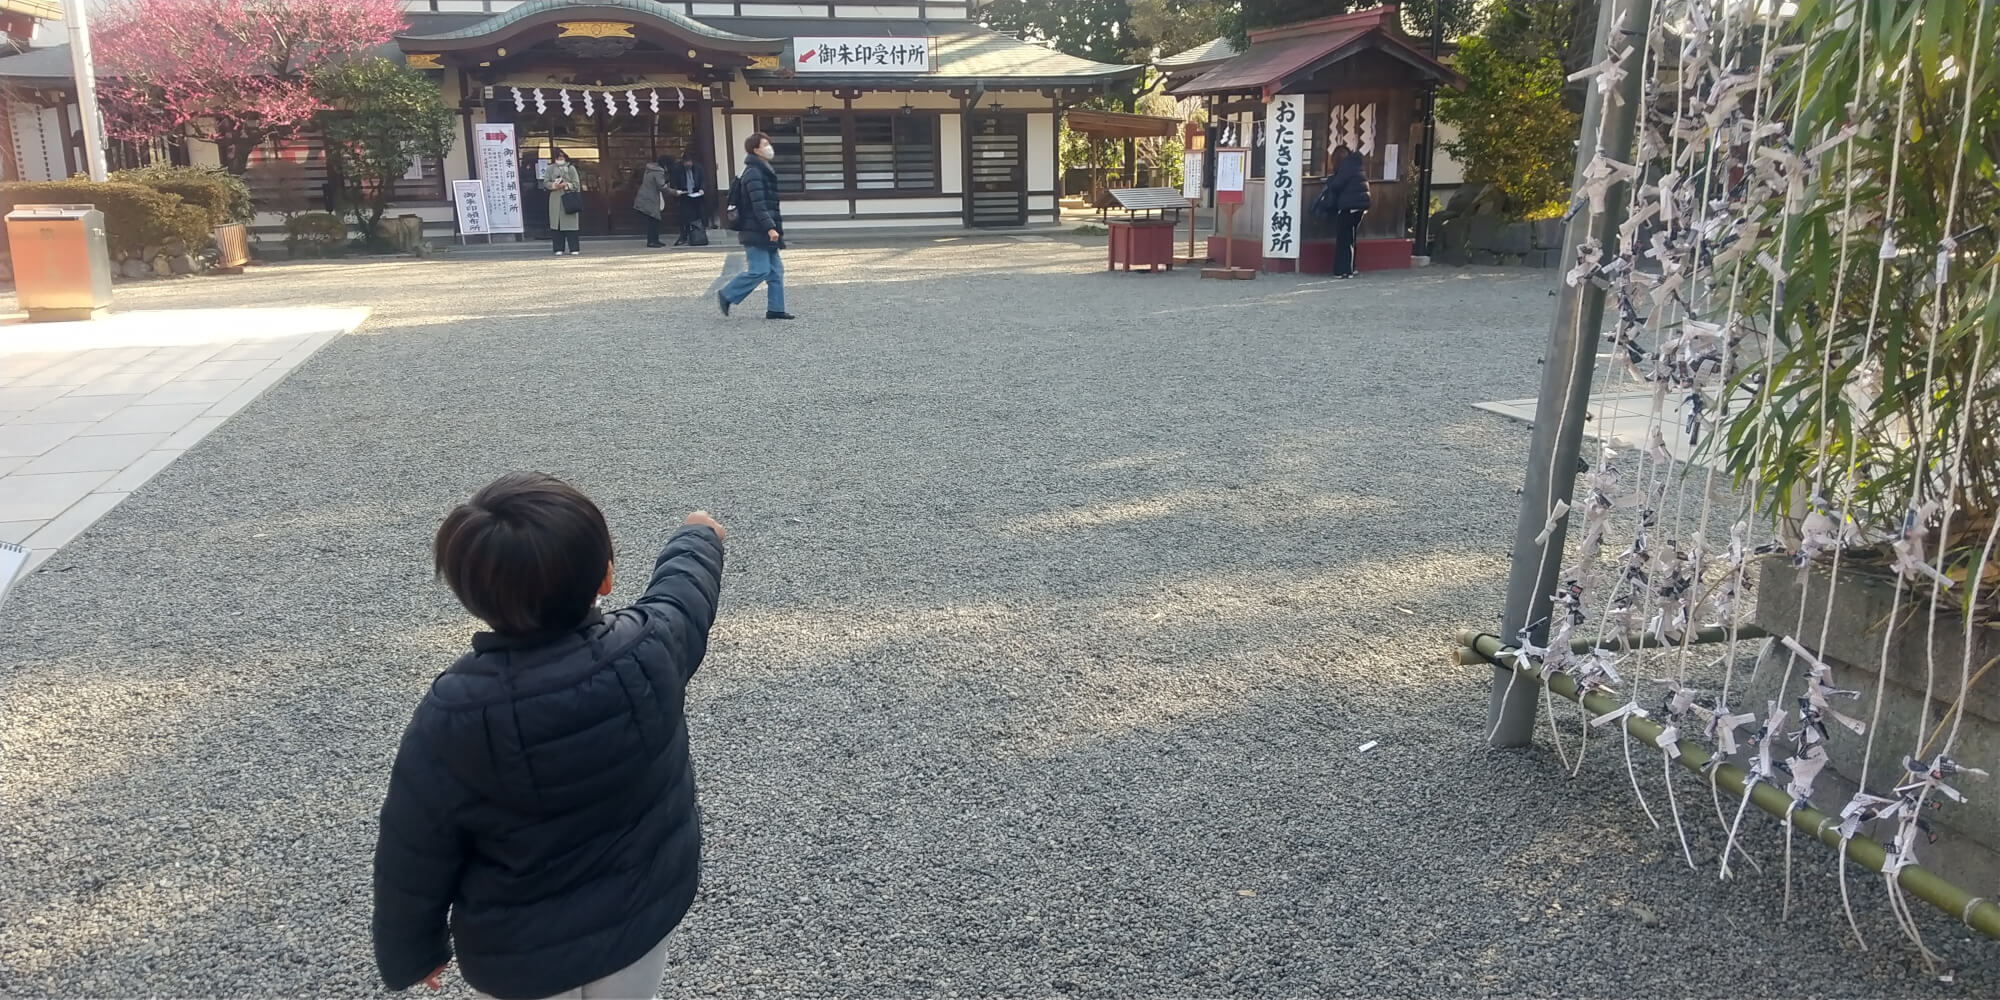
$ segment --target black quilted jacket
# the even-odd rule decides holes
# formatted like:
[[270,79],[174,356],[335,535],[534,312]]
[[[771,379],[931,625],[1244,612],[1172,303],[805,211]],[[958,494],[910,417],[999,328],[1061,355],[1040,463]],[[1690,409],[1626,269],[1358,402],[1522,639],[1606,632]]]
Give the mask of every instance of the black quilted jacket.
[[630,609],[590,617],[573,631],[535,637],[474,636],[474,649],[436,679],[403,735],[383,807],[375,857],[373,937],[379,971],[390,989],[406,989],[446,962],[454,950],[465,981],[500,999],[546,997],[606,976],[642,958],[674,928],[691,905],[699,879],[700,827],[683,710],[684,687],[704,656],[719,597],[724,548],[711,528],[686,528],[675,535],[661,553],[644,597]]
[[[751,154],[746,159],[740,181],[746,211],[742,212],[739,241],[742,245],[776,249],[783,249],[783,223],[778,178],[774,168],[757,155]],[[780,232],[780,239],[775,243],[768,237],[771,230]]]

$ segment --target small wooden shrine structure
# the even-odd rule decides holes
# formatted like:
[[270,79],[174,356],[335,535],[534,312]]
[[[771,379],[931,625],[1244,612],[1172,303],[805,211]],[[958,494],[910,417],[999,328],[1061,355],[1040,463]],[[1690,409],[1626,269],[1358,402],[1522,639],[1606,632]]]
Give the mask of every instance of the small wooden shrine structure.
[[[1397,5],[1387,4],[1366,10],[1254,32],[1240,52],[1220,40],[1162,60],[1173,97],[1202,97],[1209,113],[1207,148],[1242,146],[1253,150],[1242,212],[1236,213],[1233,231],[1210,238],[1209,258],[1223,259],[1223,238],[1235,240],[1234,258],[1271,272],[1331,273],[1333,250],[1332,226],[1307,210],[1325,181],[1332,149],[1343,143],[1362,156],[1372,202],[1359,230],[1357,265],[1362,271],[1410,267],[1412,251],[1410,235],[1423,135],[1420,108],[1423,95],[1434,85],[1464,89],[1464,79],[1401,30]],[[1213,184],[1213,164],[1204,172]]]

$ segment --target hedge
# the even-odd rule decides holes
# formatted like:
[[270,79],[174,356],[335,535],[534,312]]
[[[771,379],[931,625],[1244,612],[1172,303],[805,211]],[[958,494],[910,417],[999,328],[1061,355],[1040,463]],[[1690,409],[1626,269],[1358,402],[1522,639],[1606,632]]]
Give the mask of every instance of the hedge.
[[216,167],[192,167],[157,164],[113,173],[110,180],[141,184],[162,192],[179,196],[185,203],[205,209],[210,219],[210,227],[233,223],[248,223],[254,216],[250,189],[243,179]]
[[186,205],[179,197],[143,185],[121,182],[96,183],[81,178],[61,181],[0,183],[0,215],[22,204],[90,204],[104,214],[107,240],[111,252],[135,255],[177,239],[185,241],[192,252],[201,249],[210,237],[209,213],[201,207]]

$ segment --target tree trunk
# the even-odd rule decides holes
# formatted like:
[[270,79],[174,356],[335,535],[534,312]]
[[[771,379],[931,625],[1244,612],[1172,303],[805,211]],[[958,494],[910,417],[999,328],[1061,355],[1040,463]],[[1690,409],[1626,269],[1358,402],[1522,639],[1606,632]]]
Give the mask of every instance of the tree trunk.
[[247,172],[248,160],[260,142],[260,138],[240,135],[219,136],[215,139],[222,167],[233,175],[242,176]]

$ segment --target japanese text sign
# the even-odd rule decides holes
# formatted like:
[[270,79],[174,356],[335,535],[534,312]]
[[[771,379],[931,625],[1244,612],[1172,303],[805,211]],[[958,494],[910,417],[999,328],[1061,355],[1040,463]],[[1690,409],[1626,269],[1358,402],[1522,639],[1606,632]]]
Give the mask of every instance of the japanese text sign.
[[1216,200],[1218,204],[1242,204],[1250,150],[1238,148],[1221,148],[1216,151],[1216,174],[1215,178]]
[[486,210],[485,219],[489,233],[523,233],[524,225],[521,198],[521,182],[515,142],[515,126],[511,123],[485,123],[475,125],[478,164],[484,192]]
[[483,183],[478,180],[455,180],[453,184],[453,202],[456,209],[460,235],[483,235],[490,234]]
[[932,71],[932,39],[925,37],[882,37],[798,36],[793,39],[794,69],[799,74],[820,73],[923,74]]
[[1304,150],[1304,95],[1289,94],[1274,97],[1267,113],[1267,158],[1264,257],[1297,259],[1302,238],[1303,209],[1301,187]]

